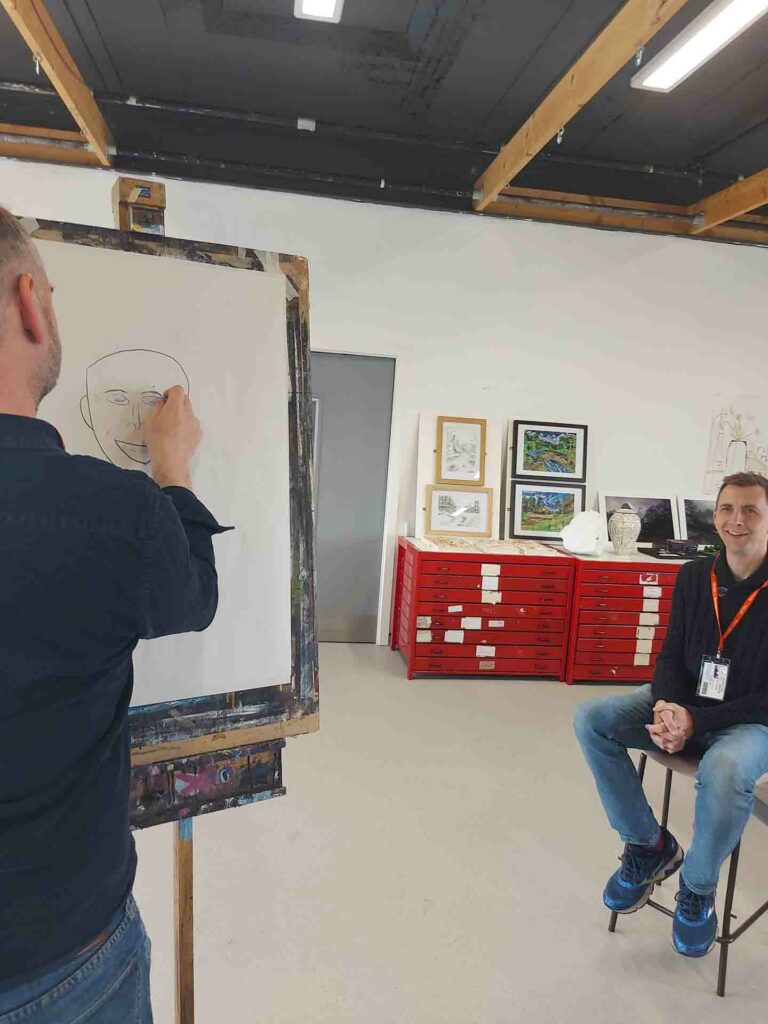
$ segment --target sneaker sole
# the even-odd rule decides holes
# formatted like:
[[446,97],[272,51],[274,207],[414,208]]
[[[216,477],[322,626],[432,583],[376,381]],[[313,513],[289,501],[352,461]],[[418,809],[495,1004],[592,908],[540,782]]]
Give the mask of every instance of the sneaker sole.
[[646,905],[652,894],[655,884],[665,880],[675,873],[679,868],[682,863],[684,856],[684,851],[679,845],[676,853],[671,861],[661,867],[657,873],[649,883],[647,888],[638,902],[629,908],[625,909],[616,909],[605,903],[606,907],[613,912],[623,915],[634,913],[641,909]]
[[709,954],[714,948],[717,943],[717,939],[715,938],[707,949],[699,953],[686,953],[678,949],[674,942],[674,937],[671,937],[671,943],[673,948],[678,955],[688,958],[695,959],[701,958]]

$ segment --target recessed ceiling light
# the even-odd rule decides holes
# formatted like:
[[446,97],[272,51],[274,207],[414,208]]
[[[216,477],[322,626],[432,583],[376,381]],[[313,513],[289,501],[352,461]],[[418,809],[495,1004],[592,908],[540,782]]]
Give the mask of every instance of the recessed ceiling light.
[[768,11],[768,0],[716,0],[640,71],[633,76],[631,83],[632,87],[664,92],[669,92],[693,73]]
[[294,9],[295,17],[301,18],[336,23],[340,22],[344,0],[295,0]]

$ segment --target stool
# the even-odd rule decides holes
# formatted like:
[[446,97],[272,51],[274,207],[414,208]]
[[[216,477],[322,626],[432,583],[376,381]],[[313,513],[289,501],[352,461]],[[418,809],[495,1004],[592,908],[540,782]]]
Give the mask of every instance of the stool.
[[[716,939],[720,947],[717,992],[718,996],[724,996],[725,992],[728,952],[729,946],[738,938],[768,910],[768,900],[734,931],[731,931],[732,908],[735,890],[740,848],[740,841],[734,849],[730,857],[727,883],[720,932]],[[643,780],[648,757],[666,769],[661,824],[667,828],[673,772],[678,772],[693,777],[698,769],[699,759],[681,754],[668,754],[660,750],[641,753],[637,770],[639,777]],[[768,774],[759,779],[755,789],[755,798],[752,815],[768,826]],[[673,911],[650,899],[647,905],[669,917],[674,917]],[[617,912],[611,912],[609,931],[614,933],[618,916]]]

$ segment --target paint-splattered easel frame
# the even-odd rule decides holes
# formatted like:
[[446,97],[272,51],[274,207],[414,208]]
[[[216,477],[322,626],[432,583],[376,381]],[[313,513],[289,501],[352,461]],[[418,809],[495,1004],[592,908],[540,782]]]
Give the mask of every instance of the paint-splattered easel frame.
[[40,220],[31,234],[34,239],[113,250],[281,275],[285,282],[286,329],[290,383],[289,416],[292,674],[284,685],[224,693],[132,708],[130,713],[132,764],[131,825],[137,829],[283,795],[281,753],[287,737],[316,731],[319,726],[317,638],[315,611],[315,573],[311,490],[311,459],[308,262],[303,258],[264,251]]

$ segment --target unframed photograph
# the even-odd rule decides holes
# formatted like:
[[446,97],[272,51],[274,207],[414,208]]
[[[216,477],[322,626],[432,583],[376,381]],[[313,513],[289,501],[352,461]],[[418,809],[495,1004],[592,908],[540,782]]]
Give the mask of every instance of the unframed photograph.
[[608,526],[614,512],[626,504],[641,517],[641,529],[637,543],[639,547],[663,546],[670,539],[681,539],[676,504],[671,496],[631,496],[601,493],[599,497],[599,508]]
[[714,525],[713,519],[716,502],[716,498],[710,495],[689,497],[681,496],[677,497],[679,522],[681,539],[693,541],[700,545],[712,545],[719,544],[720,540]]

